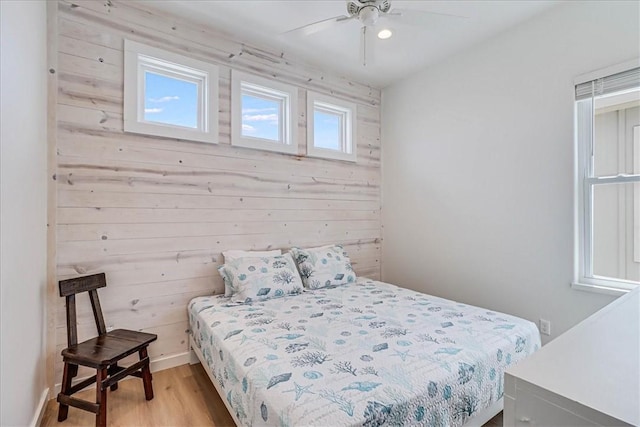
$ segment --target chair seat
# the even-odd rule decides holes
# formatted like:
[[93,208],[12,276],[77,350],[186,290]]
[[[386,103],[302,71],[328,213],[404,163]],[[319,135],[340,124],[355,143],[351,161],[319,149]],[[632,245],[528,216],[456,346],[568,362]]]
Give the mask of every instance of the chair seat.
[[98,368],[110,365],[125,357],[138,351],[157,339],[157,335],[141,332],[121,329],[117,329],[107,333],[67,348],[62,351],[62,355],[66,361],[80,365]]

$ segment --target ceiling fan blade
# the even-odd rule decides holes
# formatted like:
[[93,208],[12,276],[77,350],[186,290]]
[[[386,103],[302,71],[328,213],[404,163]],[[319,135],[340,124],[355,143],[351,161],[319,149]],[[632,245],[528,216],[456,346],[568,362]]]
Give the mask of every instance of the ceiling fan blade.
[[420,26],[430,25],[440,17],[445,18],[456,18],[459,20],[464,20],[469,19],[469,17],[458,15],[412,9],[397,9],[395,8],[388,12],[379,16],[382,18],[390,18],[402,23],[409,25]]
[[350,20],[355,17],[349,17],[342,15],[326,19],[305,25],[279,34],[280,36],[295,33],[299,33],[306,36],[329,28],[335,24],[345,22]]
[[375,28],[367,26],[362,26],[361,30],[360,45],[360,58],[361,62],[365,67],[370,66],[374,64],[375,40]]

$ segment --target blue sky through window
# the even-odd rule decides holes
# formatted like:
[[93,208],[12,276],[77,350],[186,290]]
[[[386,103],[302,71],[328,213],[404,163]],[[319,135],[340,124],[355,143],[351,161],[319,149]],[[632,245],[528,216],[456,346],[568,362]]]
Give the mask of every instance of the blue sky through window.
[[322,148],[340,151],[342,150],[341,132],[342,125],[341,115],[333,114],[314,110],[314,146],[318,148]]
[[265,139],[275,141],[280,141],[280,102],[275,100],[267,99],[246,94],[242,94],[242,136]]
[[192,128],[197,128],[198,124],[198,85],[195,83],[158,74],[146,71],[145,74],[145,95],[144,120],[148,121],[168,124]]

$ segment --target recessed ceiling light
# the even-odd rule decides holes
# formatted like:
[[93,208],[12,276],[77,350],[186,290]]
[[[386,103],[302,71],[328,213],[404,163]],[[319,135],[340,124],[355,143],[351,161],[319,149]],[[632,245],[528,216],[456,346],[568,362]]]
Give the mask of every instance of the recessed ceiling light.
[[382,29],[382,30],[378,32],[377,37],[380,39],[386,39],[390,38],[393,34],[391,30],[389,29]]

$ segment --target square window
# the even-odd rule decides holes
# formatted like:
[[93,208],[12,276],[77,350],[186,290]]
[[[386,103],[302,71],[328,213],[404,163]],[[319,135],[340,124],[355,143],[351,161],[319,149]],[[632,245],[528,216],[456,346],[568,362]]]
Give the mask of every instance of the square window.
[[356,108],[355,104],[319,94],[308,92],[307,97],[308,118],[307,123],[307,152],[308,156],[356,162],[355,140],[356,141],[354,121]]
[[329,110],[321,109],[317,107],[314,111],[314,143],[315,147],[338,151],[343,151],[345,139],[343,134],[345,115]]
[[282,120],[283,100],[279,99],[273,99],[243,90],[242,95],[242,137],[264,139],[276,142],[282,141],[282,132],[281,128]]
[[218,131],[217,120],[218,91],[217,86],[218,70],[216,66],[180,55],[131,41],[125,39],[124,128],[125,132],[130,132],[165,137],[216,143]]
[[297,116],[296,99],[297,91],[295,87],[233,70],[232,75],[232,145],[250,148],[296,154],[298,150],[295,135],[295,120]]
[[200,115],[198,99],[199,93],[198,83],[151,71],[145,71],[144,95],[144,121],[160,123],[196,129],[198,128],[198,119]]

